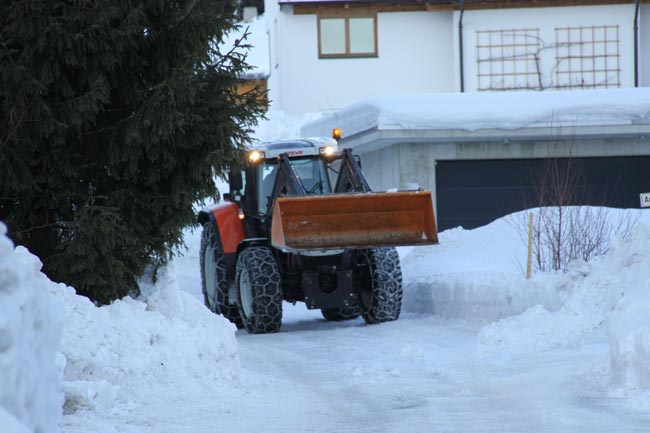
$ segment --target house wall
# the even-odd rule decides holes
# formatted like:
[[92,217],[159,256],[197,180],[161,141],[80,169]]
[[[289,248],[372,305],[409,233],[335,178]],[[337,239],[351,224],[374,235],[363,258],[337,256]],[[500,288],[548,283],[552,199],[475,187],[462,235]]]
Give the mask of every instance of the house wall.
[[650,5],[645,4],[640,6],[639,28],[639,86],[650,86]]
[[[454,91],[452,12],[395,12],[378,14],[378,58],[338,58],[318,59],[317,16],[313,14],[293,15],[291,6],[284,6],[280,11],[276,4],[276,10],[268,13],[275,16],[270,20],[272,69],[269,85],[272,108],[295,114],[307,112],[331,112],[364,99],[385,95],[405,93],[445,92]],[[278,54],[277,46],[282,46],[282,52]]]
[[[571,28],[601,26],[619,26],[619,37],[618,52],[620,59],[620,87],[634,87],[634,51],[633,24],[635,9],[634,3],[621,5],[590,6],[523,9],[474,10],[465,11],[463,19],[464,59],[465,92],[473,92],[479,89],[477,31],[488,31],[532,29],[539,29],[538,35],[541,49],[539,55],[542,87],[551,88],[557,83],[556,71],[558,64],[556,57],[556,28]],[[492,33],[494,49],[491,55],[493,59],[505,58],[506,67],[512,72],[511,51],[506,50],[502,58],[499,43],[499,34]],[[644,37],[647,45],[648,17],[644,16]],[[586,61],[581,66],[578,59],[571,67],[590,69]],[[521,58],[522,50],[534,51],[534,48],[519,48],[516,54]],[[498,74],[500,66],[495,63],[491,73]],[[459,12],[454,12],[455,27],[458,23]],[[589,39],[591,31],[584,32],[585,40]],[[525,63],[518,62],[520,73]],[[489,36],[483,33],[483,45]],[[579,51],[580,43],[573,47]],[[647,16],[648,6],[643,6]],[[523,42],[521,36],[516,43]],[[482,49],[484,59],[486,50]],[[609,49],[613,50],[611,43]],[[588,50],[589,46],[583,45]]]

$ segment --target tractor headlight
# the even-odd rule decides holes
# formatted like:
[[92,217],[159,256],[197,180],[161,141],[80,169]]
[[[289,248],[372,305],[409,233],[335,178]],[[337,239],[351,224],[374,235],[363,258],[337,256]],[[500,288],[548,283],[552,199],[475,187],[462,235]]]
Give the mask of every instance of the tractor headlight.
[[329,157],[334,155],[335,151],[335,148],[332,146],[325,146],[319,148],[319,152],[321,156]]
[[263,160],[265,155],[264,156],[264,152],[257,150],[251,150],[248,154],[249,163],[250,162],[254,164],[259,162]]

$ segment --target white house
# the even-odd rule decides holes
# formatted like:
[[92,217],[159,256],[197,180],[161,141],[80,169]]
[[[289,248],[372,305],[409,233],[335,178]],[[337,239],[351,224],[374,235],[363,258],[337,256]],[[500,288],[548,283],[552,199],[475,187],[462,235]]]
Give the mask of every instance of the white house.
[[269,90],[273,108],[296,114],[307,112],[331,112],[364,99],[387,95],[438,92],[469,92],[517,90],[621,88],[650,85],[650,53],[650,30],[650,6],[639,1],[571,0],[452,0],[385,1],[381,0],[266,0],[265,9],[270,46],[270,67]]
[[302,126],[302,135],[324,135],[336,126],[343,130],[342,147],[351,147],[363,157],[364,168],[374,189],[423,187],[433,192],[440,229],[461,225],[474,228],[504,214],[538,203],[534,176],[551,160],[573,161],[581,166],[581,197],[574,204],[606,204],[619,207],[638,207],[638,194],[650,191],[650,88],[636,89],[650,84],[650,6],[638,0],[414,0],[266,0],[265,9],[270,50],[269,93],[273,108],[291,113],[320,112],[326,116]]

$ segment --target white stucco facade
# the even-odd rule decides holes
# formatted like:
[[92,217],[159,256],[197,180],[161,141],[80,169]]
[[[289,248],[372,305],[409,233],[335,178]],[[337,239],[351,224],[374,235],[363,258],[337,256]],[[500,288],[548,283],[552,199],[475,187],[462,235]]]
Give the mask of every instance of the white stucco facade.
[[[464,85],[466,93],[479,90],[478,69],[478,59],[494,58],[493,66],[483,68],[483,73],[493,73],[496,81],[505,67],[508,73],[521,73],[526,62],[518,61],[519,72],[513,68],[513,58],[523,58],[527,49],[531,59],[534,52],[537,56],[537,65],[529,61],[530,72],[534,72],[533,67],[538,67],[539,75],[531,75],[532,83],[544,89],[553,89],[558,83],[557,71],[570,68],[574,77],[579,78],[579,71],[597,71],[583,73],[588,81],[595,75],[595,81],[602,84],[605,74],[603,70],[607,60],[609,87],[634,87],[634,33],[633,28],[635,5],[631,4],[617,5],[479,10],[466,10],[463,17]],[[572,45],[571,54],[582,57],[573,59],[570,66],[567,60],[558,60],[558,55],[568,55],[567,45]],[[512,35],[517,35],[516,48],[502,45],[512,44]],[[454,22],[457,27],[460,14],[455,12]],[[534,45],[521,47],[525,40]],[[480,55],[477,47],[480,39],[482,46]],[[506,32],[507,36],[502,38],[499,32]],[[606,53],[609,59],[602,59]]]
[[[265,10],[270,46],[270,68],[269,89],[272,109],[298,114],[309,112],[331,113],[351,104],[373,97],[412,93],[457,92],[461,90],[459,21],[460,11],[378,12],[377,17],[377,58],[319,58],[317,14],[295,14],[290,4],[279,5],[277,0],[266,0]],[[530,79],[532,84],[539,87],[526,90],[560,89],[565,82],[590,84],[589,80],[599,84],[596,88],[634,87],[634,25],[635,3],[619,5],[577,6],[479,10],[466,10],[463,15],[463,91],[468,92],[486,90],[485,80],[506,81],[508,73],[521,74],[523,62],[514,62],[508,56],[508,50],[520,50],[514,55],[521,55],[521,48],[505,48],[506,55],[498,51],[510,32],[519,36],[511,45],[521,44],[522,29],[525,38],[535,39],[538,46],[526,47],[530,59],[528,67],[537,69]],[[639,85],[650,86],[650,56],[644,54],[650,47],[650,5],[641,5],[639,21]],[[562,59],[562,55],[581,57],[573,60]],[[478,60],[485,62],[487,56],[490,64],[479,66]],[[481,46],[489,39],[493,48]],[[484,78],[487,70],[490,77]]]
[[639,62],[639,85],[646,87],[650,86],[650,54],[645,54],[650,52],[650,5],[641,5],[639,19],[639,51],[640,55]]
[[268,17],[271,40],[271,59],[272,67],[269,85],[272,108],[295,114],[307,112],[332,112],[360,100],[376,96],[407,93],[452,92],[455,87],[452,17],[452,12],[403,12],[379,13],[377,17],[377,42],[378,56],[371,58],[331,58],[319,59],[317,20],[316,14],[294,15],[291,6],[286,5],[281,8],[275,1],[267,1],[265,13]]

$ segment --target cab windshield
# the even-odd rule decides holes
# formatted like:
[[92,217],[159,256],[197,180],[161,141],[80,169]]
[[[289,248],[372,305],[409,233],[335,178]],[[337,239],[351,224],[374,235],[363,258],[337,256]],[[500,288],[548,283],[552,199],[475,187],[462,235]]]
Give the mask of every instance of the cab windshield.
[[324,162],[321,158],[311,158],[309,159],[295,159],[291,160],[291,164],[298,175],[301,182],[307,194],[323,194],[332,192],[326,166]]
[[[290,162],[307,194],[325,194],[331,192],[331,185],[327,168],[324,161],[318,157],[310,158],[291,159]],[[278,161],[269,159],[258,165],[259,185],[259,211],[263,213],[267,212],[267,207],[272,194],[278,169]]]

